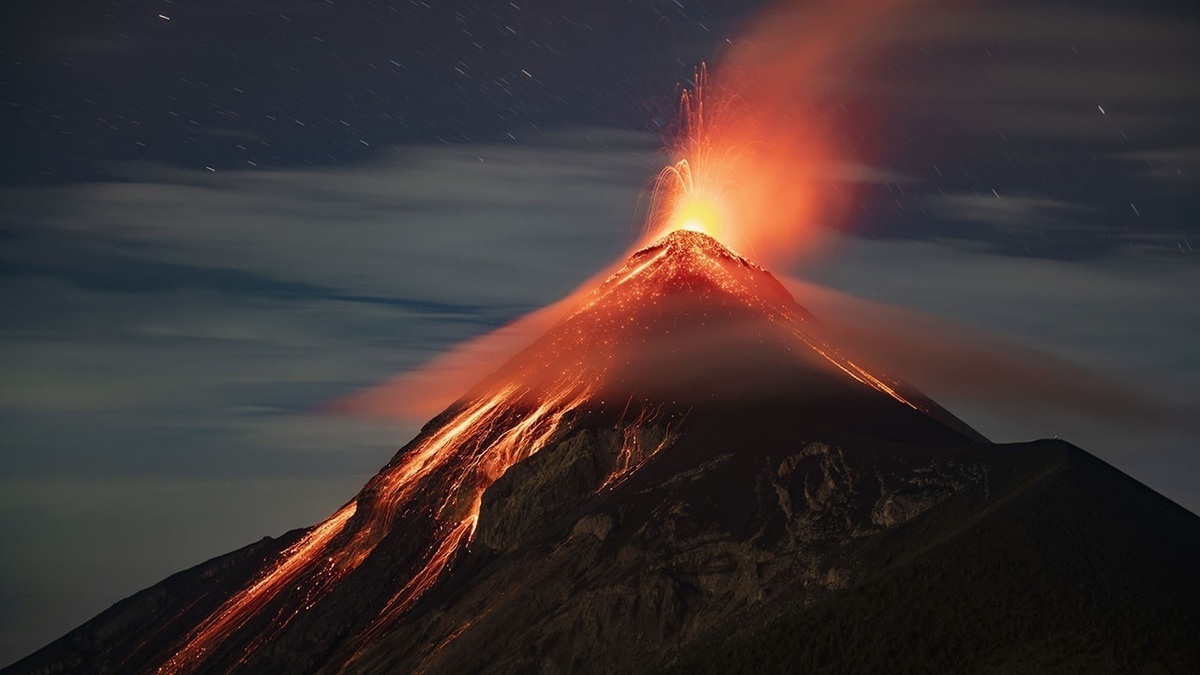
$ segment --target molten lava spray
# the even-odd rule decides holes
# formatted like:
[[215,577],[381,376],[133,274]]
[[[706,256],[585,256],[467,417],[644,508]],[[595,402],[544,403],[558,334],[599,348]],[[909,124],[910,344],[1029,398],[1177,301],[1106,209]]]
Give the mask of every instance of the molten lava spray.
[[850,125],[844,108],[830,97],[840,74],[863,64],[865,47],[887,27],[886,19],[915,0],[853,0],[810,4],[778,2],[749,24],[745,35],[734,43],[712,75],[703,66],[697,71],[693,88],[683,94],[678,134],[672,146],[672,162],[655,181],[655,199],[645,241],[651,241],[675,229],[700,230],[769,267],[783,265],[814,246],[822,229],[838,224],[850,200],[849,185],[832,181],[853,158],[838,129]]

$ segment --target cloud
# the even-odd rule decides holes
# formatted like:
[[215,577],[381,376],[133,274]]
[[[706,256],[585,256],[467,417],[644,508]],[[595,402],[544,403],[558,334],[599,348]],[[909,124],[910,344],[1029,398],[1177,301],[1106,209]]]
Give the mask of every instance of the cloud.
[[868,301],[806,282],[784,280],[798,301],[818,316],[823,333],[869,370],[886,373],[923,389],[939,392],[935,399],[966,401],[1012,420],[1076,417],[1095,425],[1143,433],[1161,428],[1187,429],[1187,425],[1161,396],[1011,339],[1004,339],[945,318],[896,306]]
[[1129,163],[1131,171],[1140,178],[1148,182],[1193,189],[1200,184],[1200,147],[1192,145],[1172,145],[1143,150],[1113,153],[1114,158]]
[[[263,420],[312,415],[332,397],[424,362],[449,343],[495,328],[532,307],[551,301],[607,262],[634,236],[634,205],[655,155],[655,140],[642,135],[595,129],[576,129],[545,134],[538,142],[520,145],[431,147],[395,151],[367,166],[309,171],[197,172],[140,164],[116,166],[124,181],[7,192],[6,245],[0,253],[0,292],[10,313],[1,333],[0,416],[22,419],[17,426],[36,438],[37,420],[67,414],[92,421],[114,446],[80,452],[75,459],[93,469],[171,471],[176,462],[197,465],[189,453],[202,443],[275,457],[278,451]],[[193,430],[185,449],[161,448],[148,457],[141,444],[119,445],[139,425]],[[15,445],[6,449],[25,470],[61,464]],[[208,466],[235,470],[234,452]]]
[[[901,315],[904,332],[892,352],[903,360],[915,353],[934,351],[943,339],[958,343],[946,357],[981,346],[1015,344],[1000,356],[1036,366],[1038,359],[1026,360],[1029,347],[1050,357],[1046,371],[1022,374],[1016,367],[999,377],[1019,380],[1028,375],[1055,379],[1074,370],[1083,376],[1059,390],[1073,399],[1079,394],[1096,395],[1099,409],[1086,402],[1078,410],[1044,403],[1055,396],[1054,387],[1031,393],[1022,402],[1018,388],[1009,402],[999,406],[992,391],[985,401],[960,385],[979,362],[964,364],[961,372],[937,372],[937,364],[908,360],[908,373],[928,394],[995,441],[1014,441],[1057,435],[1077,444],[1195,510],[1200,509],[1200,486],[1196,485],[1200,456],[1195,450],[1200,432],[1194,421],[1200,418],[1200,351],[1194,338],[1200,331],[1200,271],[1187,258],[1115,256],[1073,261],[1019,258],[952,245],[911,241],[871,241],[850,239],[838,247],[836,260],[810,263],[800,276],[850,295],[931,315],[933,327],[951,319],[965,341],[942,332],[923,344],[920,339],[921,324]],[[1104,391],[1140,394],[1150,410],[1157,408],[1171,417],[1147,426],[1132,409],[1128,415],[1097,416],[1096,411],[1120,400],[1106,395]],[[894,316],[868,316],[869,322],[885,327]]]
[[[579,269],[580,257],[593,261],[616,251],[614,228],[634,235],[636,194],[653,170],[656,140],[645,135],[597,130],[578,130],[569,149],[553,135],[543,145],[424,147],[395,151],[367,166],[309,171],[194,172],[144,165],[117,166],[125,181],[59,188],[5,195],[13,204],[11,220],[49,237],[62,237],[162,264],[251,273],[275,280],[340,289],[344,293],[391,297],[435,290],[445,302],[543,302],[568,286],[548,287],[537,279]],[[506,256],[478,256],[479,250],[506,252]],[[502,268],[484,269],[496,260],[505,260]]]
[[[114,181],[0,193],[0,301],[6,309],[0,328],[0,457],[6,468],[0,534],[23,553],[0,570],[0,661],[18,657],[83,621],[120,597],[196,562],[261,537],[314,522],[344,501],[416,431],[417,425],[334,416],[323,410],[327,402],[430,360],[449,345],[491,329],[535,306],[551,301],[607,262],[636,237],[635,209],[643,183],[652,170],[658,140],[650,136],[594,129],[556,131],[524,144],[410,148],[386,153],[370,164],[344,168],[263,172],[197,172],[147,164],[114,165]],[[53,578],[88,578],[87,585],[61,590]]]
[[927,197],[924,201],[935,215],[959,222],[989,227],[998,230],[1034,230],[1048,227],[1080,227],[1079,216],[1088,213],[1091,209],[1073,203],[1037,196],[1005,195],[994,193],[986,195],[970,194],[952,194]]
[[906,49],[918,45],[922,52],[921,67],[906,69],[882,91],[903,92],[918,98],[937,97],[941,102],[972,101],[981,104],[1005,100],[1032,103],[1091,102],[1081,112],[1094,113],[1098,102],[1119,110],[1118,102],[1194,102],[1200,95],[1200,85],[1190,76],[1189,59],[1200,51],[1194,39],[1197,22],[1168,12],[1134,5],[1104,9],[1066,5],[1050,8],[1038,3],[1012,3],[988,6],[973,5],[912,12],[897,22],[884,41],[893,48]]

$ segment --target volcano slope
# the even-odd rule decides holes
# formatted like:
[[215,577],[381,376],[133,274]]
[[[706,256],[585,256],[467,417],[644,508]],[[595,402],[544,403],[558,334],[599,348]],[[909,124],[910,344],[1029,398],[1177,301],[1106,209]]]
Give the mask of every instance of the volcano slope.
[[820,326],[771,275],[702,234],[679,231],[638,252],[553,328],[431,422],[349,502],[323,523],[217,557],[131,597],[3,672],[225,673],[570,672],[1200,672],[1200,519],[1081,450],[1059,440],[995,446],[914,389],[867,370],[820,337]]

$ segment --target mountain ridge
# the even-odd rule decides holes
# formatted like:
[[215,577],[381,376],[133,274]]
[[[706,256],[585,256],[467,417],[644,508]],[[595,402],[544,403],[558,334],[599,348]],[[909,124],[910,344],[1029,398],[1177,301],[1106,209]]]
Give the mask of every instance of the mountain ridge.
[[[1082,641],[1097,645],[1096,632],[1121,632],[1090,586],[1075,588],[1071,579],[1126,580],[1156,612],[1138,616],[1130,636],[1186,634],[1200,624],[1181,602],[1200,598],[1190,570],[1200,566],[1200,520],[1076,447],[1054,441],[996,446],[913,388],[859,365],[821,335],[820,325],[770,273],[700,233],[678,231],[638,251],[548,331],[423,427],[352,499],[322,523],[212,559],[133,596],[10,668],[4,673],[129,672],[576,672],[753,667],[814,661],[830,644],[865,654],[849,606],[888,616],[898,577],[938,598],[950,589],[987,598],[1018,583],[975,554],[994,531],[1021,544],[1007,556],[1036,589],[1039,554],[1088,622]],[[1040,644],[997,615],[998,634],[1019,636],[1000,646],[966,633],[957,665],[984,673],[987,658]],[[918,615],[904,623],[954,634],[957,627],[934,622],[942,608],[908,597]],[[1195,655],[1174,638],[1162,649],[1172,664],[1192,665]],[[1142,547],[1149,575],[1130,565],[1129,547]],[[977,577],[945,562],[962,559],[981,566]],[[826,614],[846,631],[831,633],[812,617]],[[807,643],[794,644],[790,625],[806,626]],[[929,652],[903,652],[914,670]],[[1111,565],[1098,577],[1087,566],[1092,559]],[[1127,657],[1112,651],[1109,665]]]

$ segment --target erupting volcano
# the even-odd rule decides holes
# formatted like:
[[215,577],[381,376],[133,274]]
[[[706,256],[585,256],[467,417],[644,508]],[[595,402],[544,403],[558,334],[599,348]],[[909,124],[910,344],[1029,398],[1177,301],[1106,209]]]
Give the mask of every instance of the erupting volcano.
[[[260,646],[282,634],[301,614],[319,612],[326,597],[362,566],[389,577],[392,590],[344,639],[341,657],[352,662],[418,602],[469,547],[477,532],[484,493],[510,468],[580,427],[613,426],[621,437],[600,460],[593,491],[610,490],[674,440],[691,411],[718,405],[744,404],[767,395],[821,410],[826,422],[839,420],[838,401],[856,401],[844,417],[872,412],[858,427],[888,429],[897,434],[918,432],[922,441],[956,442],[979,436],[931,402],[899,384],[867,372],[821,338],[812,319],[768,272],[735,254],[706,234],[678,229],[634,254],[561,322],[437,418],[350,502],[287,548],[250,583],[227,599],[191,632],[157,672],[189,672],[218,654],[238,664],[254,664]],[[377,555],[380,544],[401,539],[424,545],[405,553],[399,565],[370,565],[374,558],[394,559],[391,545]],[[245,630],[270,616],[268,626]]]
[[[1154,637],[1162,664],[1195,663],[1194,566],[1200,558],[1198,519],[1086,454],[1060,441],[996,447],[911,387],[862,367],[822,335],[820,321],[797,303],[771,274],[699,231],[676,229],[632,255],[540,337],[435,418],[345,506],[315,527],[267,540],[185,571],[125,601],[12,668],[10,672],[390,672],[699,670],[813,661],[830,644],[846,650],[847,673],[933,656],[911,646],[915,632],[937,630],[975,645],[955,653],[951,666],[1061,654],[1040,644],[1044,635],[1072,635],[1091,663],[1104,665],[1143,658],[1119,646]],[[974,627],[939,610],[945,593],[962,593],[977,615]],[[1025,597],[1066,592],[1062,610],[1023,603]],[[1136,613],[1152,597],[1157,613]]]
[[[115,674],[556,673],[1200,673],[1200,518],[1061,439],[996,445],[920,391],[955,380],[1033,409],[1057,397],[1118,416],[1139,404],[1049,360],[991,357],[1009,347],[971,348],[940,321],[887,332],[866,300],[838,324],[835,292],[776,278],[844,221],[858,184],[919,180],[926,164],[942,178],[909,200],[942,215],[925,233],[938,233],[962,213],[1009,238],[1023,214],[1056,222],[1058,212],[1087,216],[1079,189],[1026,193],[1018,163],[958,162],[943,177],[940,146],[918,157],[887,157],[945,143],[923,128],[871,123],[890,100],[938,110],[911,116],[914,126],[987,111],[986,130],[1033,128],[1019,106],[958,85],[963,75],[940,59],[984,46],[959,40],[960,14],[940,7],[910,21],[891,20],[915,0],[841,0],[837,2],[768,2],[752,17],[732,7],[629,13],[665,23],[677,15],[715,35],[744,18],[741,35],[722,41],[712,76],[702,65],[682,99],[640,238],[613,264],[560,301],[444,354],[415,372],[338,400],[331,409],[432,420],[350,499],[320,523],[259,541],[181,572],[118,603],[0,675]],[[416,14],[395,14],[438,44],[388,56],[344,51],[337,42],[369,33],[395,42],[375,7],[308,40],[291,18],[269,31],[339,63],[295,72],[259,88],[268,97],[298,85],[306,94],[287,106],[244,90],[219,107],[211,77],[149,76],[199,101],[182,166],[278,166],[252,175],[257,189],[136,167],[118,191],[68,184],[92,170],[14,172],[51,196],[86,187],[61,211],[16,201],[44,230],[20,235],[39,256],[14,266],[15,294],[45,287],[72,307],[131,288],[203,308],[241,288],[314,294],[313,316],[333,301],[358,301],[398,277],[337,285],[363,267],[393,269],[346,246],[339,269],[290,279],[294,249],[273,250],[277,230],[262,226],[271,254],[242,261],[242,219],[197,238],[206,214],[292,212],[295,187],[321,187],[315,219],[354,200],[453,210],[479,184],[507,220],[550,172],[508,132],[519,159],[461,181],[461,150],[404,152],[395,174],[312,167],[316,157],[366,158],[381,141],[431,143],[571,119],[613,124],[599,97],[626,90],[630,67],[659,71],[632,53],[613,60],[623,82],[581,87],[597,64],[559,65],[612,40],[606,12],[509,7],[500,12],[422,4]],[[93,126],[120,157],[168,158],[153,140],[174,123],[134,102],[133,114]],[[219,189],[228,199],[166,233],[128,216],[126,206],[200,203]],[[389,112],[369,115],[343,74],[367,70],[392,82],[397,75],[426,96],[378,97]],[[64,410],[96,418],[91,385],[63,403],[49,384],[16,399],[8,416]],[[1031,98],[1056,126],[1070,111],[997,61],[985,79]],[[183,329],[130,311],[130,340],[228,335],[226,328]],[[88,53],[112,41],[35,32],[36,53]],[[1113,110],[1097,140],[1140,109],[1110,86]],[[68,219],[92,203],[113,231],[96,236]],[[224,24],[190,20],[182,13],[136,23],[159,30]],[[318,69],[345,93],[307,105]],[[1020,13],[1004,11],[980,39],[1004,41]],[[900,42],[922,47],[876,69],[871,55]],[[1164,138],[1150,151],[1109,154],[1127,172],[1130,157],[1176,155]],[[980,175],[1007,181],[992,188],[997,207],[978,205]],[[262,78],[249,59],[229,76],[249,87]],[[45,118],[44,107],[13,105],[22,121]],[[565,193],[606,167],[551,184]],[[74,322],[55,320],[25,332],[70,331]],[[1036,47],[1022,26],[1012,57]],[[400,202],[387,195],[394,175],[407,183]],[[411,258],[432,252],[404,238],[400,248]],[[371,126],[378,117],[405,128],[398,136]],[[55,113],[52,126],[68,135],[72,125]],[[202,65],[194,48],[172,56]],[[1027,381],[1053,392],[1026,396]],[[235,317],[261,306],[238,302]],[[1107,250],[1073,244],[1060,252]]]
[[[866,673],[905,664],[927,671],[939,656],[910,646],[929,630],[965,643],[939,671],[1065,657],[1038,641],[1052,635],[1082,665],[1197,663],[1194,567],[1200,564],[1198,519],[1065,442],[1045,442],[1000,448],[903,381],[864,366],[765,269],[729,249],[768,250],[785,259],[811,237],[816,204],[802,167],[826,159],[824,146],[804,136],[776,134],[774,145],[763,144],[762,119],[734,112],[730,98],[709,100],[704,68],[683,98],[682,123],[671,164],[657,177],[646,242],[604,278],[545,311],[546,330],[442,411],[348,502],[322,523],[214,559],[134,596],[16,665],[10,672],[226,673],[595,672],[814,669]],[[1151,633],[1158,642],[1153,658],[1111,644],[1141,644]],[[1045,612],[1028,598],[1064,592],[1066,601]],[[415,389],[404,382],[406,399],[438,400],[442,393]],[[366,406],[386,408],[397,400],[387,387]],[[953,615],[961,611],[985,614],[972,624]],[[947,615],[937,597],[960,597]],[[1136,615],[1151,597],[1157,612]]]

